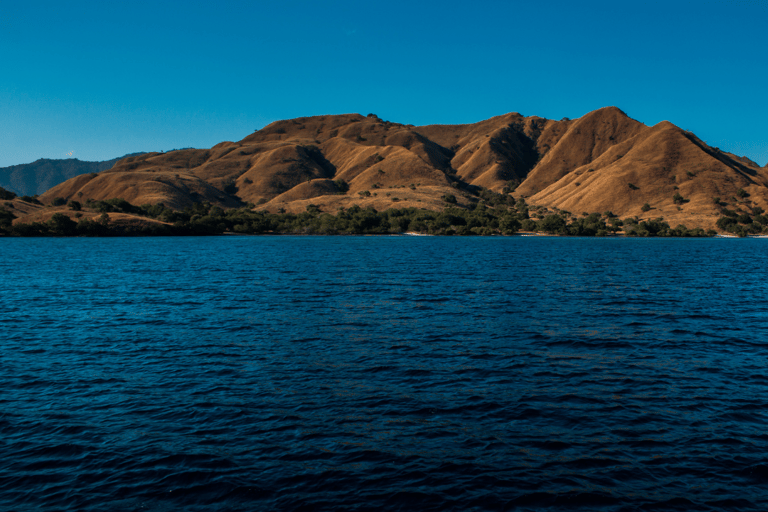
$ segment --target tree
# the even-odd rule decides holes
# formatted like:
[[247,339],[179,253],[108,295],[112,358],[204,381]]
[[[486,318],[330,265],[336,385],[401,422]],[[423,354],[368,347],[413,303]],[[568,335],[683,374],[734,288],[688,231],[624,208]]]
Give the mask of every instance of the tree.
[[716,226],[720,229],[726,231],[730,231],[734,229],[737,225],[736,220],[730,217],[720,217],[716,223]]
[[10,231],[12,224],[12,220],[17,217],[13,213],[9,211],[4,209],[0,209],[0,232]]
[[510,235],[515,233],[520,229],[521,225],[515,216],[508,214],[502,217],[499,221],[499,227],[503,235]]
[[59,236],[71,236],[76,233],[77,223],[66,215],[61,213],[55,213],[48,223],[48,225],[53,234]]
[[559,233],[565,230],[566,224],[565,220],[561,216],[553,214],[549,214],[540,221],[539,225],[540,229],[548,233]]
[[349,190],[349,186],[348,184],[345,180],[341,179],[333,180],[336,187],[340,194],[347,194],[345,193]]

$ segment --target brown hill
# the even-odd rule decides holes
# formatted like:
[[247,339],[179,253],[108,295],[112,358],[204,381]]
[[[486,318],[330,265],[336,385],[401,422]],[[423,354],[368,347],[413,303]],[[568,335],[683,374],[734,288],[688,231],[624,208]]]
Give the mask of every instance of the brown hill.
[[[573,212],[598,212],[611,211],[622,216],[635,215],[646,218],[663,217],[673,225],[680,223],[712,228],[722,209],[714,198],[720,198],[719,203],[727,202],[739,209],[756,206],[768,209],[768,174],[762,169],[745,165],[741,161],[707,146],[693,135],[666,121],[651,128],[645,127],[634,136],[612,147],[590,162],[578,167],[530,198],[531,203],[550,206]],[[646,202],[652,209],[647,212],[641,210]],[[739,189],[749,194],[740,198]],[[675,194],[682,196],[682,200],[674,201]]]
[[[445,207],[445,197],[455,195],[460,206],[475,202],[480,188],[526,197],[529,203],[577,213],[611,211],[620,216],[659,217],[693,226],[712,227],[720,212],[713,198],[719,197],[737,210],[760,206],[768,209],[768,170],[747,159],[712,149],[693,135],[665,122],[649,128],[612,106],[588,113],[580,119],[556,121],[510,113],[473,124],[416,126],[387,122],[372,114],[366,117],[358,114],[318,116],[275,122],[237,142],[223,142],[211,148],[146,154],[123,159],[111,169],[94,175],[78,176],[47,191],[39,198],[47,205],[56,198],[82,201],[121,197],[134,204],[159,204],[177,209],[204,200],[227,208],[252,203],[256,208],[272,211],[304,211],[310,203],[330,212],[356,204],[378,208],[412,206],[435,210]],[[681,205],[672,200],[677,192],[684,198]],[[645,203],[654,209],[643,213]]]
[[106,161],[93,162],[76,159],[40,159],[32,163],[0,168],[0,186],[19,195],[34,195],[39,194],[62,182],[79,175],[99,172],[110,168],[120,159],[141,153],[132,154]]

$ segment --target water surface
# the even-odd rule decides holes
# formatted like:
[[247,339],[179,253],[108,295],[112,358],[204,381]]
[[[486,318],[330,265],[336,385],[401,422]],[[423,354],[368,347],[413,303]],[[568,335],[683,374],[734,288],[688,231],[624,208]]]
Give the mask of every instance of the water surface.
[[595,239],[499,237],[484,238],[227,236],[212,238],[65,239],[0,239],[0,507],[15,510],[407,509],[438,510],[764,510],[768,505],[768,321],[766,240]]

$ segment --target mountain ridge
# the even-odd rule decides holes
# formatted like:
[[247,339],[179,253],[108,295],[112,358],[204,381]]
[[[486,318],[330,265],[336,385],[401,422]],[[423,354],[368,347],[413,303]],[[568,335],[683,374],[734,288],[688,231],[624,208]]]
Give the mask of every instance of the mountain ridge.
[[51,159],[41,158],[30,163],[4,167],[0,168],[0,186],[17,194],[30,196],[40,194],[69,179],[82,174],[97,173],[108,169],[123,158],[143,154],[141,153],[133,153],[105,161],[82,161],[78,159]]
[[412,126],[383,120],[375,115],[347,114],[304,117],[274,122],[236,142],[224,141],[208,149],[189,149],[127,157],[95,176],[75,177],[46,191],[40,198],[45,205],[57,198],[80,201],[122,198],[134,204],[162,204],[172,208],[183,208],[204,200],[228,208],[250,204],[255,210],[301,212],[313,205],[330,214],[355,205],[382,210],[396,206],[440,210],[450,203],[465,208],[484,201],[479,194],[483,189],[524,198],[529,204],[579,215],[608,211],[623,217],[649,218],[662,216],[671,222],[711,229],[726,206],[740,213],[768,207],[768,166],[761,167],[749,159],[711,148],[693,134],[665,121],[648,127],[616,107],[603,107],[576,119],[553,120],[511,112],[471,124]]

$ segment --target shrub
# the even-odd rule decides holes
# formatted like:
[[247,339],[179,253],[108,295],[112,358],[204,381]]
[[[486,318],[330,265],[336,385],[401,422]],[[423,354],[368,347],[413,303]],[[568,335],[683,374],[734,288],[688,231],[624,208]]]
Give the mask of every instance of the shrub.
[[637,190],[640,188],[635,185],[631,183],[628,183],[629,188],[632,190]]
[[333,180],[336,187],[340,194],[347,194],[345,193],[349,191],[349,186],[348,184],[345,180],[341,179]]
[[74,200],[70,201],[69,201],[68,205],[72,210],[76,211],[80,211],[82,208],[82,206],[80,202]]
[[35,204],[42,205],[42,204],[36,197],[32,196],[22,196],[18,198],[18,199],[25,202]]
[[234,180],[230,180],[225,184],[224,188],[224,192],[230,195],[235,195],[238,191],[238,187],[235,181]]
[[742,188],[739,188],[736,193],[736,195],[740,198],[744,198],[750,195]]
[[651,210],[651,206],[647,203],[646,203],[641,207],[641,211],[646,212]]
[[61,213],[55,213],[48,223],[48,225],[53,234],[60,236],[71,236],[76,233],[77,223],[68,217],[68,216]]
[[65,198],[59,197],[55,197],[51,203],[52,206],[62,206],[66,204],[67,204],[67,202]]
[[716,223],[716,226],[720,229],[725,231],[729,231],[737,225],[736,220],[730,217],[720,217]]
[[688,201],[684,199],[682,195],[678,192],[673,196],[673,203],[681,205]]
[[0,232],[6,231],[10,230],[12,225],[12,220],[17,217],[11,212],[4,209],[0,209]]
[[451,194],[447,194],[442,197],[447,203],[456,204],[457,202],[456,198],[455,196]]

